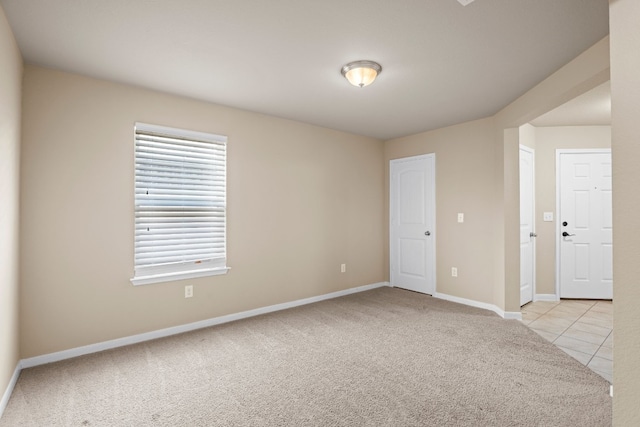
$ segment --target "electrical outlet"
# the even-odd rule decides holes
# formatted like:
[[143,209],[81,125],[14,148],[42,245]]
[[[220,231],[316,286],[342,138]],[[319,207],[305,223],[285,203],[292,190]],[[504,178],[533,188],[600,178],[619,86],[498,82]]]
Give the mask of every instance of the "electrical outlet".
[[451,273],[452,277],[457,277],[458,275],[458,269],[456,267],[452,267],[451,269]]
[[184,290],[185,298],[189,298],[193,297],[193,285],[186,285]]
[[341,264],[341,273],[345,273],[346,271],[346,264]]
[[463,223],[464,221],[464,213],[458,213],[457,215],[457,219],[458,223]]

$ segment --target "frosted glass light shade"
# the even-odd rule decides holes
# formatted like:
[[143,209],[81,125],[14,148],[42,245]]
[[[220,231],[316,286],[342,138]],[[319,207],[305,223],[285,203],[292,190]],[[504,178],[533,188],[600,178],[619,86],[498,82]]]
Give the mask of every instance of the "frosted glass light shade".
[[367,86],[373,82],[382,69],[380,65],[372,61],[356,61],[343,66],[341,72],[350,83],[355,86],[362,87]]

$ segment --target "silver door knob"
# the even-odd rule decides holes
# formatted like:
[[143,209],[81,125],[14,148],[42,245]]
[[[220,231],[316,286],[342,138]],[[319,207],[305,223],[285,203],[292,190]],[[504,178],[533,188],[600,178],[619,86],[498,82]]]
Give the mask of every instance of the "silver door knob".
[[426,231],[424,234],[426,235],[424,236],[430,236],[431,235],[430,231]]

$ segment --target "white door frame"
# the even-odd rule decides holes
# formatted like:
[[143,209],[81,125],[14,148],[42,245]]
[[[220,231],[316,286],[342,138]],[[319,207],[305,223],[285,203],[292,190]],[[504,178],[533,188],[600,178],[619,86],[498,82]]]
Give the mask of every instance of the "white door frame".
[[[520,144],[519,149],[526,151],[532,154],[533,181],[532,182],[532,209],[533,213],[532,218],[532,232],[536,234],[536,213],[535,180],[536,176],[535,169],[535,150],[527,146]],[[536,255],[537,247],[536,242],[536,238],[534,235],[532,242],[532,288],[532,297],[531,302],[536,301],[536,270],[537,262]],[[522,267],[522,259],[521,261],[521,269]]]
[[430,203],[433,208],[432,210],[433,226],[431,232],[430,241],[433,246],[433,268],[426,273],[430,276],[431,283],[433,283],[433,287],[431,295],[437,294],[436,269],[436,240],[437,236],[436,227],[437,222],[436,217],[436,157],[435,153],[426,154],[401,158],[389,160],[389,249],[389,269],[391,286],[395,286],[392,279],[392,248],[394,237],[392,226],[393,210],[393,199],[391,196],[392,187],[391,164],[406,161],[429,159],[433,159],[433,166],[430,178],[433,185]]
[[555,216],[556,220],[555,235],[556,260],[555,261],[555,275],[556,287],[555,285],[556,298],[559,302],[560,298],[560,241],[559,237],[561,233],[561,219],[559,215],[560,211],[560,202],[561,196],[560,183],[561,179],[560,166],[560,154],[590,154],[611,153],[611,148],[599,149],[593,148],[595,149],[556,149],[556,205]]

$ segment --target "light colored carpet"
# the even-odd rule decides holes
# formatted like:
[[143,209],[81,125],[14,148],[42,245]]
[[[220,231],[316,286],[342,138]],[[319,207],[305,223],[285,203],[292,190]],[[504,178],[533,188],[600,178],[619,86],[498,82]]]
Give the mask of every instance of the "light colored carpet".
[[3,416],[0,426],[606,426],[611,425],[611,402],[608,382],[516,321],[504,320],[492,313],[397,289],[382,288],[367,292],[66,361],[24,370]]

